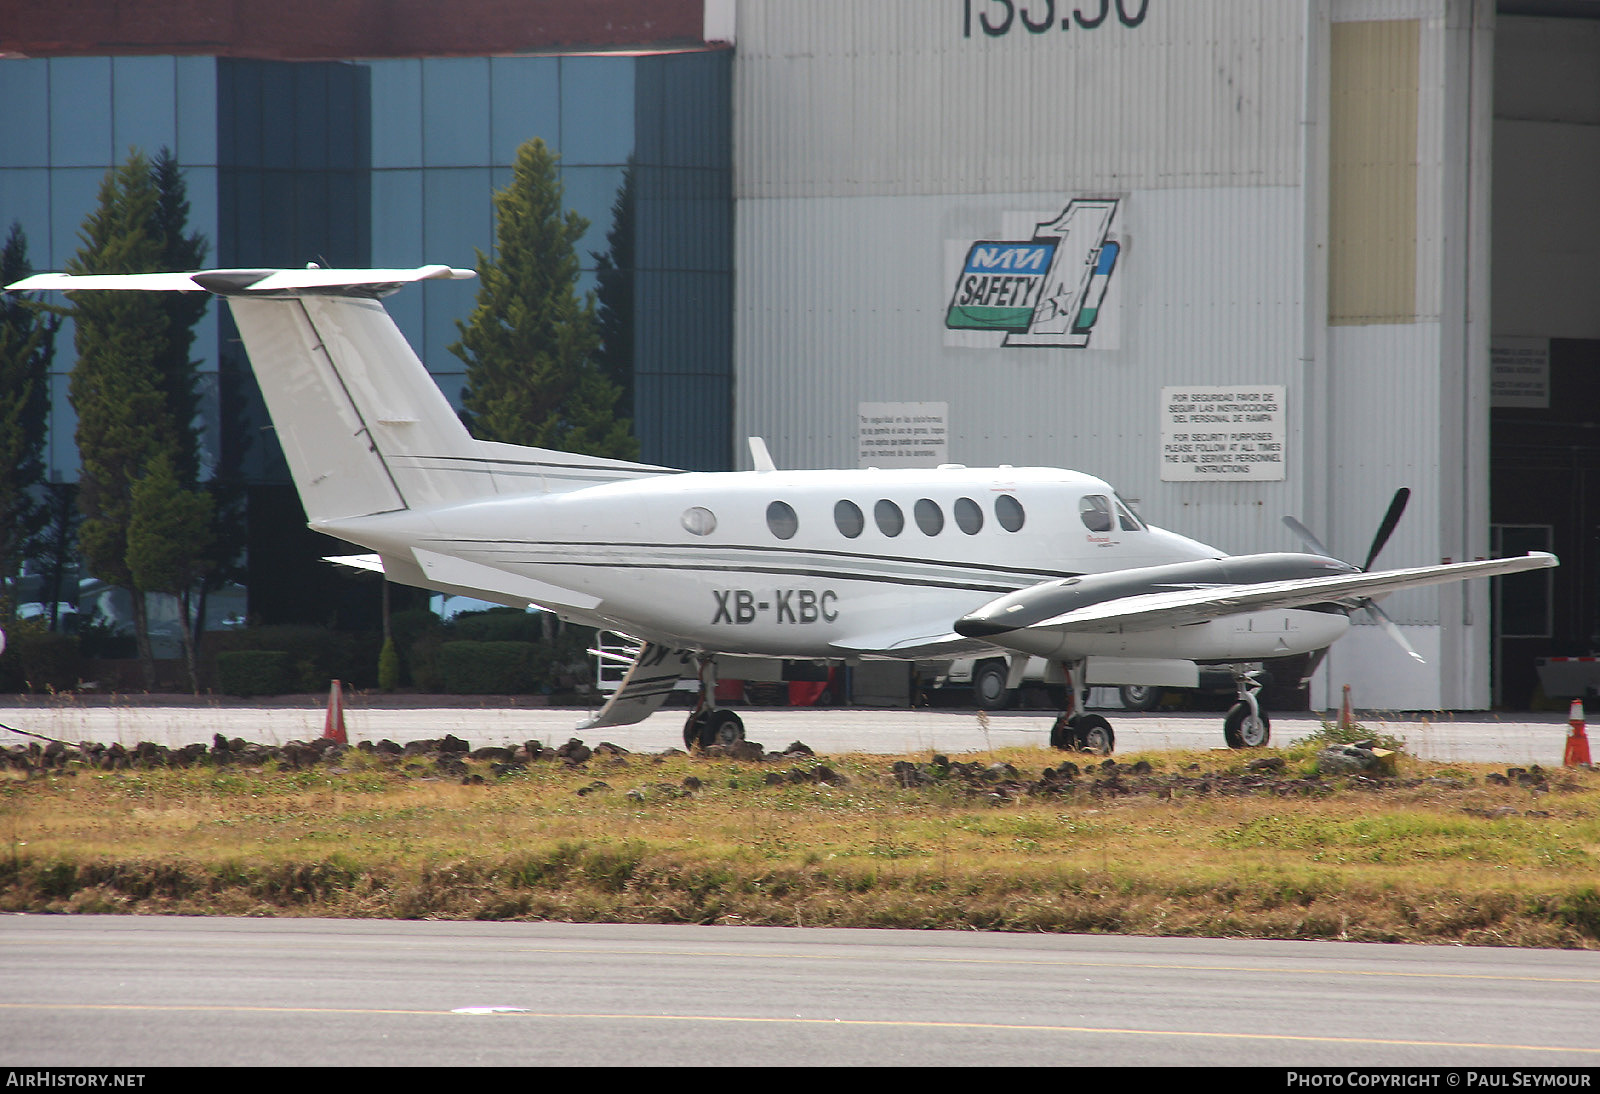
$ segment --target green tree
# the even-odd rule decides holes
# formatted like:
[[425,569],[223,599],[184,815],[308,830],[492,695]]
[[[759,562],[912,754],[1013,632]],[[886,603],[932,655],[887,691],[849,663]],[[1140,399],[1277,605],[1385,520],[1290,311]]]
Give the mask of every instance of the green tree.
[[211,495],[199,490],[184,488],[179,481],[171,454],[163,449],[153,457],[144,474],[131,486],[127,537],[127,569],[137,594],[164,593],[177,598],[184,651],[191,690],[197,690],[195,643],[191,623],[192,595],[210,565],[208,551],[213,513]]
[[612,226],[607,235],[608,250],[593,253],[597,268],[597,319],[600,335],[599,359],[604,375],[620,390],[616,410],[619,416],[633,419],[634,363],[634,324],[636,169],[631,159],[624,170],[623,181],[612,206]]
[[449,348],[467,364],[467,383],[463,398],[469,426],[483,439],[629,459],[638,454],[628,421],[616,417],[618,387],[605,377],[598,359],[599,338],[592,297],[579,298],[577,245],[589,222],[564,208],[556,157],[537,137],[518,148],[511,184],[496,194],[497,244],[493,258],[477,253],[480,286],[471,320],[457,323],[461,339]]
[[[49,370],[60,320],[14,294],[0,294],[0,621],[12,618],[16,608],[11,582],[33,550],[48,521],[48,507],[42,495],[44,483],[44,451],[49,405]],[[32,273],[27,256],[27,243],[19,223],[13,222],[0,254],[0,287]]]
[[[159,293],[71,293],[78,358],[69,386],[69,397],[79,417],[77,438],[83,465],[79,499],[84,518],[79,531],[80,548],[93,574],[132,591],[136,643],[148,686],[155,682],[145,588],[130,565],[130,535],[136,486],[164,460],[176,492],[193,494],[198,445],[194,437],[194,366],[189,357],[197,311],[182,309]],[[175,191],[171,184],[175,167],[164,150],[156,166],[137,150],[103,179],[96,209],[88,215],[80,232],[81,246],[68,268],[75,273],[134,273],[160,271],[174,254],[203,256],[204,240],[182,235],[186,207],[180,180]],[[195,555],[183,571],[193,573],[205,557],[209,535],[197,535],[175,545]],[[147,512],[187,504],[176,497],[158,505],[148,495],[142,503]],[[166,474],[153,480],[165,485]]]

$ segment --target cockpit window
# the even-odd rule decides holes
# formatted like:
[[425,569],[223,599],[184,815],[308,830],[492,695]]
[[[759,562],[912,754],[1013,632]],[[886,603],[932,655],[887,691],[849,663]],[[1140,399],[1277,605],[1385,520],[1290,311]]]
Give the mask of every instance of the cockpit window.
[[1125,531],[1139,531],[1144,530],[1144,525],[1133,512],[1131,507],[1118,495],[1114,495],[1114,502],[1116,507],[1120,528]]
[[788,504],[782,501],[773,501],[768,506],[766,515],[769,528],[773,535],[782,540],[790,539],[796,534],[798,527],[798,519],[795,510]]
[[1001,494],[995,498],[994,507],[996,517],[1001,526],[1008,532],[1017,532],[1023,527],[1025,520],[1025,514],[1022,506],[1016,498],[1008,494]]
[[1102,495],[1086,495],[1080,501],[1080,518],[1090,532],[1108,532],[1112,530],[1112,508],[1110,499]]

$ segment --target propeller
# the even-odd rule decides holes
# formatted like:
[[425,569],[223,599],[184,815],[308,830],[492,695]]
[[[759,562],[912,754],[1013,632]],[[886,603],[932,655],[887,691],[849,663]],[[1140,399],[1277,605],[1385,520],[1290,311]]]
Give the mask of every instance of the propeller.
[[[1377,557],[1396,529],[1410,497],[1410,489],[1403,487],[1396,491],[1373,539],[1364,563],[1360,568],[1362,572],[1369,572]],[[1382,610],[1372,598],[1360,598],[1357,602],[1358,608],[1366,612],[1404,652],[1419,663],[1426,663],[1410,644],[1393,620]],[[1285,525],[1297,534],[1314,553],[1331,558],[1335,557],[1307,527],[1293,517],[1285,516],[1283,520]]]

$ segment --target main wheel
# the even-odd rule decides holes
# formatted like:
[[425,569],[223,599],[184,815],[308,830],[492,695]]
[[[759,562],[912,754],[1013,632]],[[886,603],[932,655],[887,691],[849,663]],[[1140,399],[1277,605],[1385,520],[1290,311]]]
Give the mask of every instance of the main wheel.
[[685,748],[692,752],[701,742],[701,736],[709,711],[697,710],[690,714],[686,720],[683,731],[683,737]]
[[1139,711],[1153,711],[1159,709],[1164,697],[1163,688],[1141,685],[1122,686],[1119,691],[1122,704],[1125,709]]
[[1058,716],[1051,727],[1049,742],[1051,747],[1060,750],[1072,750],[1075,746],[1075,740],[1069,715],[1063,713]]
[[1225,719],[1224,726],[1225,741],[1231,749],[1264,747],[1270,739],[1270,721],[1264,710],[1253,713],[1248,703],[1241,701],[1232,706]]
[[731,710],[720,708],[706,712],[700,732],[699,741],[702,747],[708,748],[714,745],[732,745],[744,739],[744,727],[738,715]]
[[976,705],[981,709],[987,711],[1006,709],[1010,704],[1012,697],[1007,685],[1009,670],[1005,661],[990,661],[982,662],[974,671],[972,685]]
[[1114,749],[1114,733],[1108,721],[1100,715],[1088,714],[1077,719],[1073,727],[1076,750],[1105,755],[1109,755]]

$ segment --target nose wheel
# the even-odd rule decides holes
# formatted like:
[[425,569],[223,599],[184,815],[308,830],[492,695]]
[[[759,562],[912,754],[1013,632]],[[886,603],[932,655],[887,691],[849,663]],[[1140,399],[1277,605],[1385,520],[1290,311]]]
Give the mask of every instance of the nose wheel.
[[1266,712],[1259,704],[1259,693],[1262,685],[1259,679],[1259,670],[1251,670],[1235,667],[1233,672],[1239,701],[1229,710],[1224,722],[1225,744],[1234,749],[1265,747],[1270,739],[1270,721]]

